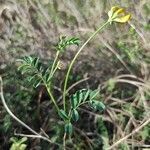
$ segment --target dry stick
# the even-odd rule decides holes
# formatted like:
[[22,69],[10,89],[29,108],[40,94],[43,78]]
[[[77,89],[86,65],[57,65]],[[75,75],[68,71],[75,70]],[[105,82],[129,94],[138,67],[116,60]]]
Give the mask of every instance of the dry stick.
[[[32,129],[22,121],[14,115],[8,107],[5,101],[5,99],[3,93],[3,82],[1,76],[0,77],[0,97],[2,101],[3,105],[8,113],[9,113],[9,115],[19,123],[26,128],[32,133],[35,135],[27,135],[27,137],[38,138],[42,139],[50,143],[57,144],[55,145],[59,145],[61,144],[54,143],[48,138],[41,135]],[[18,134],[16,135],[20,135],[20,136],[24,134]]]
[[109,150],[116,148],[115,147],[125,140],[128,139],[128,138],[136,133],[144,127],[150,123],[150,117],[148,120],[143,123],[133,131],[129,134],[125,136],[121,139],[119,140],[108,148],[106,149]]
[[130,78],[138,80],[142,82],[145,82],[143,79],[138,77],[134,75],[127,74],[123,74],[121,75],[120,75],[116,77],[117,79],[126,78]]

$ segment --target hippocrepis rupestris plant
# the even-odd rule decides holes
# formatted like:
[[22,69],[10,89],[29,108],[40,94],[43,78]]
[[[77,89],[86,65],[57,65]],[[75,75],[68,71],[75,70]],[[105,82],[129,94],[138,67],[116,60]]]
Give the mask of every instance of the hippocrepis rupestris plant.
[[[35,88],[42,84],[43,85],[45,86],[50,98],[50,99],[53,103],[59,116],[64,122],[64,131],[65,135],[71,135],[73,130],[73,123],[74,121],[78,121],[80,116],[78,111],[79,107],[85,104],[89,104],[89,106],[95,110],[103,111],[107,107],[103,103],[100,98],[100,93],[99,89],[94,90],[86,89],[82,89],[77,91],[72,95],[68,95],[67,85],[68,83],[69,76],[71,72],[71,70],[75,62],[79,55],[87,44],[101,31],[108,25],[110,25],[114,22],[125,23],[131,18],[131,15],[126,13],[124,9],[117,6],[116,6],[111,8],[111,9],[108,13],[108,20],[95,31],[83,44],[79,49],[70,63],[66,74],[63,89],[63,93],[62,97],[63,101],[63,108],[61,108],[58,104],[56,99],[53,95],[52,90],[51,90],[54,85],[53,80],[55,78],[55,74],[57,70],[61,69],[62,65],[59,59],[61,54],[65,53],[66,48],[70,46],[71,45],[75,45],[79,46],[80,42],[79,38],[74,37],[70,38],[68,38],[64,36],[60,37],[58,44],[55,46],[56,52],[56,54],[53,62],[47,66],[42,63],[39,58],[30,56],[27,56],[19,60],[21,63],[18,69],[18,70],[22,72],[22,74],[26,74],[28,80]],[[40,137],[40,134],[34,131],[30,128],[24,125],[24,126],[28,128],[31,132]],[[46,137],[41,137],[43,140],[47,140]],[[21,121],[19,121],[14,117],[16,120],[22,124]]]

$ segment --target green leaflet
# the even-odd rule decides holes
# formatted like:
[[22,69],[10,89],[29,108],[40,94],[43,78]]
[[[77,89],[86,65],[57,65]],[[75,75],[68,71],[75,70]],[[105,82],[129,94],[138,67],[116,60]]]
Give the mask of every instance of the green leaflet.
[[67,40],[66,36],[63,36],[59,38],[59,41],[56,47],[57,50],[63,52],[65,51],[63,50],[65,50],[67,46],[73,45],[77,45],[78,46],[80,42],[79,38],[74,38],[76,37],[68,38]]
[[70,99],[71,99],[71,104],[72,108],[76,109],[78,107],[82,104],[87,103],[85,102],[90,101],[94,99],[99,98],[98,96],[99,94],[99,90],[94,90],[94,91],[87,89],[83,89],[76,92],[76,93],[72,95]]
[[106,107],[105,106],[102,102],[95,100],[94,100],[90,101],[90,103],[91,107],[95,110],[101,111],[105,110]]
[[59,116],[65,121],[69,120],[69,118],[64,110],[61,109],[59,112]]
[[71,104],[72,108],[77,109],[75,108],[79,107],[80,104],[83,103],[88,100],[89,94],[90,94],[90,90],[83,89],[76,92],[76,93],[71,96]]
[[41,63],[39,59],[39,58],[28,56],[26,56],[18,61],[22,62],[21,63],[21,64],[18,68],[19,72],[20,70],[22,74],[26,74],[28,75],[27,78],[28,82],[36,88],[37,87],[44,82],[47,83],[49,83],[51,81],[52,77],[50,73],[49,72],[51,65],[50,67],[48,66],[49,67],[43,66],[45,65]]
[[75,109],[73,109],[72,114],[72,118],[74,121],[78,121],[79,119],[79,114],[77,110]]
[[70,122],[66,124],[65,125],[65,133],[71,135],[72,134],[73,128],[72,124]]

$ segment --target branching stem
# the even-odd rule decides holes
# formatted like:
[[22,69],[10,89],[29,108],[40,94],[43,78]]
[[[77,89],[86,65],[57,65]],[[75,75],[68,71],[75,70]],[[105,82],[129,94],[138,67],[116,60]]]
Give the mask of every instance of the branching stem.
[[63,95],[63,99],[64,111],[66,111],[66,96],[67,92],[66,92],[68,80],[70,73],[71,70],[75,61],[83,49],[89,42],[90,41],[105,27],[109,22],[108,20],[107,22],[106,22],[93,33],[81,47],[76,54],[70,64],[67,72],[64,84]]

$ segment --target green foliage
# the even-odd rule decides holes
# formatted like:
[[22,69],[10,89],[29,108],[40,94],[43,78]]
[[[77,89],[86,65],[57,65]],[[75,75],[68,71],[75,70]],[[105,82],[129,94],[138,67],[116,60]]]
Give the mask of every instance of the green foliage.
[[114,90],[116,83],[117,82],[113,79],[109,79],[108,82],[107,90],[110,92],[112,92]]
[[91,107],[95,109],[96,110],[100,110],[100,111],[105,109],[105,105],[101,102],[100,101],[99,102],[100,98],[99,90],[93,90],[95,91],[83,89],[76,92],[76,93],[72,95],[70,99],[71,99],[71,105],[73,110],[75,110],[82,105],[86,103],[89,103]]
[[140,131],[140,134],[142,138],[144,141],[148,139],[150,139],[150,124],[146,126],[145,126],[143,130]]
[[86,100],[87,102],[89,95],[90,97],[90,90],[83,89],[78,91],[74,94],[73,95],[72,94],[70,98],[71,100],[71,105],[73,109],[75,109],[81,105],[81,104],[86,103]]
[[103,147],[102,145],[103,149],[103,150],[107,149],[110,145],[109,144],[109,134],[107,130],[107,128],[103,120],[101,119],[103,118],[98,118],[97,121],[97,130],[100,135],[102,141]]
[[130,148],[128,144],[126,143],[123,143],[119,144],[119,149],[122,150],[130,150]]
[[3,122],[4,120],[3,127],[4,132],[10,131],[8,130],[11,128],[12,124],[10,115],[5,115],[4,119]]
[[65,111],[61,109],[60,108],[59,113],[60,118],[61,118],[65,121],[69,120],[69,118]]
[[106,107],[105,106],[102,102],[97,101],[93,100],[90,101],[91,107],[95,110],[101,111],[105,110]]
[[72,112],[72,118],[75,122],[79,120],[79,114],[77,110],[75,109],[73,109]]
[[141,59],[142,56],[140,52],[140,46],[139,48],[138,43],[133,44],[131,49],[131,46],[124,44],[126,43],[121,42],[119,44],[118,42],[118,47],[119,47],[121,52],[123,53],[121,54],[123,59],[128,60],[132,63],[135,64],[136,64],[136,61],[140,59]]
[[13,142],[10,148],[10,150],[26,150],[27,145],[24,143],[28,140],[27,139],[26,137],[21,138],[23,139],[18,140],[17,138],[13,137],[9,140],[12,142]]
[[97,100],[100,100],[99,95],[100,97],[99,92],[99,90],[93,90],[95,91],[83,89],[78,91],[72,95],[71,96],[70,98],[71,102],[70,119],[71,119],[76,122],[77,120],[78,122],[80,115],[79,117],[79,113],[78,111],[79,107],[87,103],[88,104],[95,110],[101,111],[105,110],[105,105],[101,102]]
[[49,67],[45,68],[44,68],[42,63],[39,60],[39,58],[28,56],[24,57],[24,58],[20,60],[22,64],[18,67],[18,71],[19,70],[23,73],[21,74],[25,74],[25,73],[29,76],[27,77],[29,82],[35,87],[37,87],[42,83],[46,81],[46,82],[50,82],[51,76],[48,71],[49,71],[50,68]]
[[70,123],[66,123],[65,126],[65,133],[71,135],[73,131],[73,128],[71,123],[69,122]]
[[64,51],[67,47],[68,46],[73,45],[77,45],[78,46],[80,42],[79,38],[71,37],[73,38],[68,38],[65,36],[63,36],[59,38],[59,41],[56,47],[56,51],[57,50],[61,52],[65,52]]

